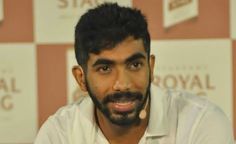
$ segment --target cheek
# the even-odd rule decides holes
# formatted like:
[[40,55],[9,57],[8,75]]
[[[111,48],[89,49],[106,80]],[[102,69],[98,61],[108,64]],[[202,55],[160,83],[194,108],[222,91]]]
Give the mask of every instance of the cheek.
[[149,81],[149,75],[148,71],[142,71],[142,72],[135,74],[131,75],[132,77],[132,83],[136,89],[141,90],[142,90],[146,91],[146,89],[148,85]]
[[101,100],[102,99],[104,98],[109,91],[110,87],[111,87],[111,83],[112,83],[109,79],[105,79],[98,76],[94,76],[90,75],[89,79],[88,77],[87,80],[88,84],[91,91],[95,96],[96,94],[97,99]]

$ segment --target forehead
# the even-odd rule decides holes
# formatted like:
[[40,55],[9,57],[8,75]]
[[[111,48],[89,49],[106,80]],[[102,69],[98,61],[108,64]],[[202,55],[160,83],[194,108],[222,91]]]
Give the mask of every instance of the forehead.
[[95,61],[100,58],[107,59],[119,62],[119,61],[121,62],[133,55],[133,54],[140,53],[144,55],[146,57],[147,54],[146,53],[142,39],[135,39],[132,37],[128,37],[123,41],[115,46],[114,48],[102,50],[99,54],[96,54],[90,53],[89,56],[88,64]]

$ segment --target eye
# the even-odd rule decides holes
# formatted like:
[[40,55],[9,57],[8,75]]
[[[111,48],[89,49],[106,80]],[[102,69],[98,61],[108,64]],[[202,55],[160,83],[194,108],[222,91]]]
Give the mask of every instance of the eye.
[[143,65],[143,63],[139,61],[134,61],[136,62],[131,62],[128,67],[130,68],[128,69],[135,71],[135,70],[139,70]]
[[111,67],[107,65],[101,65],[103,66],[99,66],[96,70],[100,73],[103,74],[107,74],[111,72]]

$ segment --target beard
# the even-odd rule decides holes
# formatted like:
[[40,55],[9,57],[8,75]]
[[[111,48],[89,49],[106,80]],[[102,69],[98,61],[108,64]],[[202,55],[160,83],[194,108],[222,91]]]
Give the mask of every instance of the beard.
[[[147,85],[146,91],[144,95],[140,92],[128,92],[130,91],[124,92],[117,92],[110,94],[106,95],[102,100],[98,100],[96,94],[94,94],[89,85],[87,81],[86,79],[86,86],[89,94],[96,108],[112,123],[116,125],[123,126],[129,126],[134,124],[138,124],[141,120],[140,121],[139,114],[142,109],[143,109],[150,94],[150,86],[151,80],[149,77],[148,87]],[[108,106],[110,102],[111,103],[122,103],[129,102],[135,102],[135,105],[133,109],[129,111],[119,111],[113,110]]]

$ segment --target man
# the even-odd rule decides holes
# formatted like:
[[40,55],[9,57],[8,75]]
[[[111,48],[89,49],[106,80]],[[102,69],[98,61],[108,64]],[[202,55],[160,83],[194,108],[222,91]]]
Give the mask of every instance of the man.
[[75,104],[61,108],[58,112],[49,118],[42,127],[39,132],[35,142],[37,144],[137,144],[233,144],[233,137],[231,127],[229,121],[220,109],[206,100],[192,95],[171,90],[164,92],[159,88],[151,84],[153,76],[155,57],[150,54],[150,36],[147,27],[147,23],[145,18],[139,10],[119,6],[116,4],[107,3],[90,10],[82,16],[76,27],[75,34],[75,52],[77,61],[79,65],[73,68],[73,74],[81,89],[88,92],[89,96],[83,97]]

